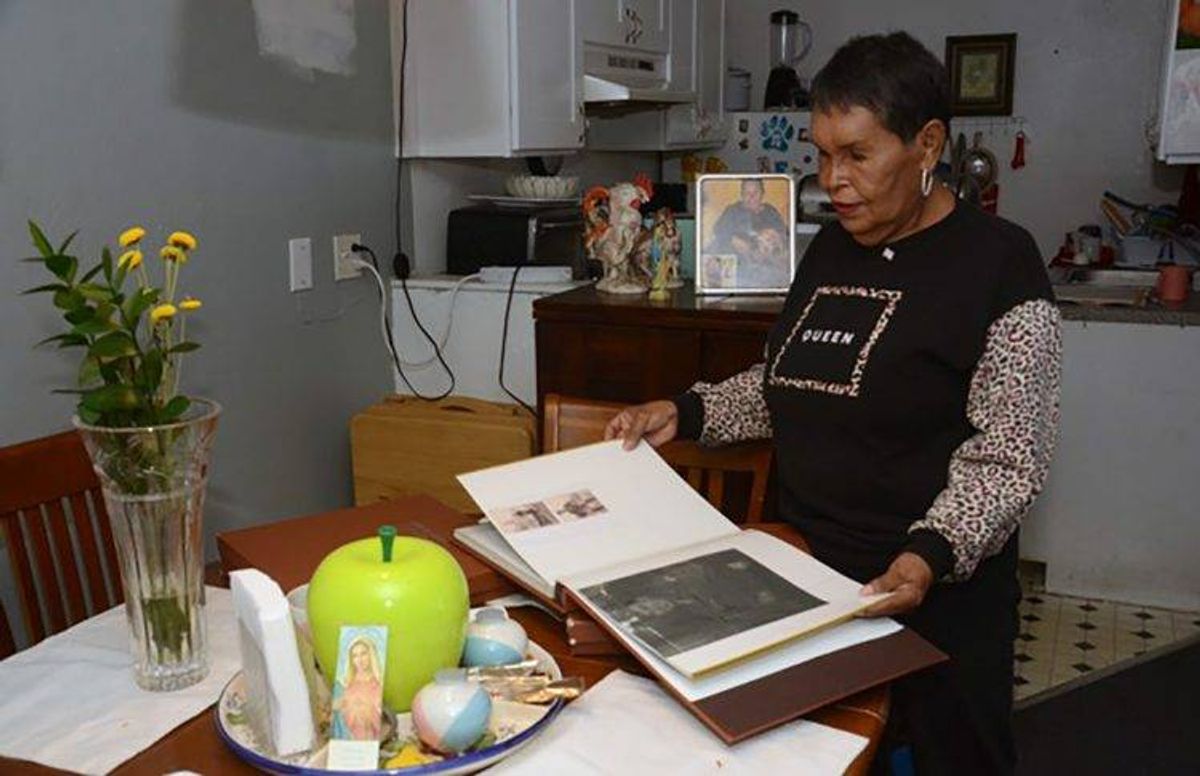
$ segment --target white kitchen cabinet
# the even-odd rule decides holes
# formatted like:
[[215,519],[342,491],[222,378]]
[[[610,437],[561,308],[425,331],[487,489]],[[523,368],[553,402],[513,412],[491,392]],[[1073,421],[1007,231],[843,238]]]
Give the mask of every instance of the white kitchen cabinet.
[[[437,157],[505,157],[570,152],[582,148],[584,137],[580,25],[576,24],[574,3],[569,0],[439,0],[407,3],[407,53],[403,58],[399,36],[394,36],[393,63],[397,85],[401,60],[405,61],[403,85],[403,157],[408,158]],[[392,2],[394,18],[401,18],[400,2]]]
[[667,52],[669,44],[670,9],[667,0],[575,0],[584,41],[638,51]]
[[725,0],[669,0],[669,37],[671,89],[693,91],[696,97],[694,102],[633,112],[593,112],[588,117],[587,147],[598,150],[666,150],[722,146],[727,136],[727,126],[724,120],[725,22]]

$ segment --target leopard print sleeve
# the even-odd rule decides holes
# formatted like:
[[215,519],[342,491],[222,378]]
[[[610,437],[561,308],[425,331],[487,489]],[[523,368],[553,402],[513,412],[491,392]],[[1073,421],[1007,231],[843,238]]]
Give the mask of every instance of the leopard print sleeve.
[[763,391],[763,364],[758,364],[717,384],[696,383],[689,392],[699,397],[702,408],[702,425],[699,440],[704,445],[718,445],[753,439],[764,439],[772,437],[772,429]]
[[1016,529],[1044,483],[1057,440],[1061,366],[1061,339],[1059,311],[1052,301],[1040,299],[1020,303],[990,325],[984,350],[970,382],[967,415],[977,432],[952,454],[947,487],[939,494],[925,516],[910,527],[909,532],[934,531],[949,542],[954,560],[949,580],[967,580],[982,560],[999,552]]

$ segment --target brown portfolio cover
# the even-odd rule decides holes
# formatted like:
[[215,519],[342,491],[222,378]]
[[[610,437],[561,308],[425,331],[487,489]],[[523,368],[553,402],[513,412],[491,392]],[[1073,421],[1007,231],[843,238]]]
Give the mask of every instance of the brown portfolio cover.
[[[726,743],[733,744],[867,689],[944,661],[947,656],[910,629],[905,628],[897,633],[829,654],[695,702],[690,702],[675,693],[667,683],[660,681],[661,685]],[[800,534],[786,523],[757,523],[745,527],[768,533],[806,552],[808,547]],[[582,610],[574,610],[571,618],[588,618],[592,626],[619,643],[621,636]],[[648,672],[661,680],[651,665],[643,663]],[[577,604],[578,600],[566,590],[569,600]]]
[[[727,744],[731,745],[862,691],[946,660],[946,655],[907,627],[898,632],[814,659],[694,702],[683,698],[666,682],[653,665],[631,652],[651,675],[660,680],[661,686]],[[615,639],[627,638],[601,621],[595,620],[597,627],[604,629]],[[568,597],[582,604],[570,590],[566,589]]]

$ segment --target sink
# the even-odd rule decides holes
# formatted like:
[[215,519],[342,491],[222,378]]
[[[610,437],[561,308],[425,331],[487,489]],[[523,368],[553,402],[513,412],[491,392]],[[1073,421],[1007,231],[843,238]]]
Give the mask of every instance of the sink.
[[1126,268],[1087,268],[1055,267],[1050,270],[1051,281],[1055,284],[1062,284],[1100,286],[1128,286],[1153,287],[1157,280],[1157,268],[1138,269]]

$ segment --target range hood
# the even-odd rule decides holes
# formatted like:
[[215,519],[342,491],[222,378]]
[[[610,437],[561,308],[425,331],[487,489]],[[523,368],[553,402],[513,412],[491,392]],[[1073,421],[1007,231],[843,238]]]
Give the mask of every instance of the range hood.
[[586,42],[584,52],[584,103],[627,104],[633,103],[650,104],[674,104],[695,102],[695,91],[671,89],[667,55],[654,52],[636,52]]

